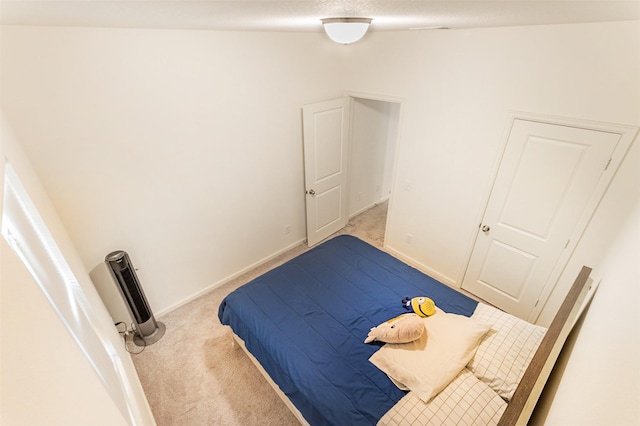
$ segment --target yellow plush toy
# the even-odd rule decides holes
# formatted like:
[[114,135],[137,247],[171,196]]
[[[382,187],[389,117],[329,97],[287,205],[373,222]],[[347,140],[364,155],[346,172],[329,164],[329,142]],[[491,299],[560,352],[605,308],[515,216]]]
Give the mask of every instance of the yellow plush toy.
[[389,320],[371,329],[367,337],[364,342],[369,343],[375,340],[388,343],[407,343],[419,339],[425,331],[424,320],[416,314],[408,313],[399,316]]
[[403,307],[407,310],[413,312],[422,317],[426,317],[435,314],[435,304],[431,298],[425,297],[416,297],[412,298],[406,297],[402,300]]

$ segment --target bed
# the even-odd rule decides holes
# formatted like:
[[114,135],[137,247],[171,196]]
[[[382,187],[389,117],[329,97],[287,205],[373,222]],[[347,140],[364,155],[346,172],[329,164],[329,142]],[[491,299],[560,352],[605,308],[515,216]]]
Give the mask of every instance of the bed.
[[[557,334],[553,324],[548,330],[524,322],[475,300],[437,281],[384,252],[355,237],[344,235],[329,240],[244,285],[231,293],[221,302],[218,313],[220,321],[231,328],[234,338],[253,360],[301,422],[316,425],[389,425],[410,424],[419,420],[424,424],[459,424],[467,417],[479,424],[507,424],[526,423],[544,383],[538,382],[537,377],[547,376],[559,350],[556,341],[565,339],[571,324],[565,319]],[[407,355],[402,346],[379,342],[363,343],[371,329],[405,312],[401,299],[416,296],[427,296],[435,302],[439,312],[425,320],[450,318],[463,324],[474,323],[474,331],[468,333],[475,342],[473,347],[465,347],[465,357],[471,351],[472,359],[454,359],[462,364],[444,368],[452,375],[440,389],[428,387],[436,393],[426,395],[395,380],[401,373],[385,371],[373,361],[390,352],[390,365],[396,363],[396,354]],[[513,338],[527,346],[508,363],[517,367],[508,384],[491,376],[505,368],[495,362],[505,358],[500,347],[513,346],[499,327],[518,330],[519,335]],[[575,317],[577,304],[574,300],[566,315]],[[576,294],[575,299],[584,298],[583,284]],[[446,335],[465,335],[467,328],[461,330]],[[431,327],[427,325],[427,335],[436,336]],[[481,322],[485,332],[475,330]],[[411,368],[409,376],[416,376]]]

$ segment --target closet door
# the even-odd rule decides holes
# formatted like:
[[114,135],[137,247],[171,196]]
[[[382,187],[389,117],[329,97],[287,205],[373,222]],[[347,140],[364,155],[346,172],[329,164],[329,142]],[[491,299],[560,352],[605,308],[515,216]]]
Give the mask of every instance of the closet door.
[[[571,240],[572,236],[581,234],[596,206],[606,187],[601,183],[622,134],[617,133],[514,118],[506,147],[475,243],[463,282],[462,288],[512,314],[528,320],[536,319],[534,309],[540,301],[544,288],[555,283],[576,242]],[[610,180],[614,173],[607,173],[606,181]]]

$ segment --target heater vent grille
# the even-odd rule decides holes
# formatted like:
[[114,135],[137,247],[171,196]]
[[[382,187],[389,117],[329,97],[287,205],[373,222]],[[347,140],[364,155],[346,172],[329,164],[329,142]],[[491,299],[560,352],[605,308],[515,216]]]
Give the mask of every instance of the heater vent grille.
[[151,318],[151,313],[143,297],[140,286],[130,267],[126,267],[119,272],[122,277],[122,280],[125,286],[128,300],[131,305],[135,318],[138,323],[143,323],[147,321]]

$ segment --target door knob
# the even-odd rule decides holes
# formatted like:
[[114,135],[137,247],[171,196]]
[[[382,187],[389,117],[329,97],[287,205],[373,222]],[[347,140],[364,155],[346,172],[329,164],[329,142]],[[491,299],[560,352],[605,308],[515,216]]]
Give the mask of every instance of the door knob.
[[308,194],[313,196],[315,195],[315,191],[312,189],[308,191],[305,192]]
[[482,226],[481,230],[486,233],[490,231],[490,227],[487,225],[483,225],[485,226]]

